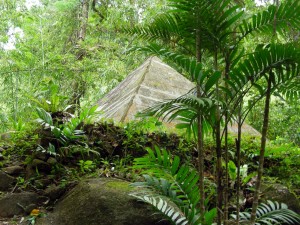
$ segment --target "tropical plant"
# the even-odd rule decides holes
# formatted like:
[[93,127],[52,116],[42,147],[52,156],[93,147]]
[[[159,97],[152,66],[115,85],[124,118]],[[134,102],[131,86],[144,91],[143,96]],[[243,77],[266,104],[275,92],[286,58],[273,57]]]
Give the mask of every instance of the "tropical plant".
[[[216,214],[216,209],[214,208],[209,211],[200,213],[198,206],[200,199],[199,188],[197,184],[199,180],[199,176],[196,170],[185,165],[182,165],[178,156],[173,157],[165,150],[160,150],[156,145],[155,150],[148,148],[147,149],[148,154],[141,158],[135,158],[133,168],[141,170],[144,174],[145,182],[137,182],[132,185],[146,187],[146,190],[130,194],[139,199],[152,205],[176,224],[196,224],[212,224],[214,218]],[[204,214],[204,218],[200,217]]]
[[[0,93],[1,113],[7,118],[13,118],[16,122],[20,117],[26,122],[33,120],[32,108],[39,107],[43,108],[48,112],[57,110],[49,108],[58,108],[60,111],[71,105],[74,98],[80,98],[81,108],[97,101],[120,81],[143,60],[143,57],[138,57],[134,54],[129,55],[123,53],[137,41],[120,32],[120,27],[128,22],[134,25],[148,19],[162,8],[164,1],[160,0],[127,0],[93,1],[87,0],[81,1],[77,0],[63,1],[31,1],[30,5],[27,1],[4,0],[0,6],[0,14],[3,19],[0,23],[0,47],[1,57],[0,62],[1,72],[0,81],[3,85]],[[59,88],[59,92],[52,99],[47,88],[49,81],[53,81]],[[88,20],[84,20],[82,2],[89,3]],[[85,39],[79,42],[79,31],[83,31],[83,23],[87,24]],[[10,124],[0,127],[5,132],[11,128]],[[99,12],[106,18],[101,19]],[[76,58],[82,55],[82,61]],[[0,116],[1,122],[6,121]],[[77,88],[74,83],[78,83]],[[55,103],[50,105],[49,102]]]
[[[255,225],[259,225],[286,224],[295,224],[295,225],[300,223],[300,215],[289,209],[288,209],[287,205],[283,203],[273,202],[269,200],[268,199],[267,203],[261,203],[258,207],[256,211]],[[251,217],[251,213],[247,212],[240,212],[240,222],[242,223],[249,222]],[[230,214],[232,218],[236,219],[238,217],[234,214]]]
[[[294,46],[286,44],[282,45],[274,43],[266,46],[259,44],[246,52],[242,42],[249,36],[256,34],[273,36],[275,34],[283,35],[289,28],[291,24],[298,27],[300,7],[298,3],[289,0],[277,6],[271,4],[268,8],[248,16],[236,2],[219,0],[215,1],[202,1],[168,0],[172,9],[154,19],[152,23],[148,25],[126,29],[130,34],[134,34],[151,41],[158,39],[162,42],[158,44],[151,44],[145,48],[138,48],[149,53],[161,56],[183,68],[185,73],[196,82],[196,92],[188,96],[184,96],[170,102],[166,102],[157,107],[152,109],[151,113],[162,117],[183,120],[190,126],[197,127],[199,166],[200,178],[203,174],[203,124],[210,124],[215,135],[216,149],[217,192],[218,224],[221,224],[222,194],[224,185],[228,186],[228,177],[223,185],[221,168],[222,156],[221,141],[224,132],[227,137],[226,124],[232,119],[234,114],[238,115],[239,134],[237,142],[237,155],[239,159],[241,136],[241,126],[248,111],[242,114],[241,110],[237,114],[238,109],[242,109],[243,99],[250,89],[255,87],[261,90],[260,96],[268,96],[283,83],[288,83],[298,75],[298,56],[299,52]],[[227,202],[225,202],[224,212],[224,220],[227,224]],[[225,116],[225,129],[221,133],[221,121]],[[225,161],[228,161],[227,149],[225,151]],[[203,181],[200,181],[200,190],[203,190]],[[267,83],[260,81],[266,76]],[[264,147],[264,138],[262,138],[262,150]],[[200,204],[203,209],[203,198]],[[240,167],[238,164],[238,177]],[[202,102],[212,102],[208,104]],[[195,120],[197,125],[193,125]]]
[[37,122],[44,126],[45,129],[50,129],[50,130],[52,134],[63,146],[67,146],[68,145],[72,142],[77,141],[83,138],[84,138],[84,131],[79,128],[83,125],[84,122],[86,124],[92,122],[92,119],[99,113],[97,110],[97,106],[94,106],[90,108],[82,109],[78,117],[73,117],[68,120],[70,121],[67,121],[60,125],[58,124],[54,124],[52,117],[50,113],[45,111],[43,108],[36,108],[37,113],[39,117],[37,120]]
[[79,162],[77,163],[79,166],[82,173],[86,172],[90,172],[94,170],[96,168],[96,164],[93,161],[89,160],[79,160]]
[[36,91],[35,95],[33,97],[28,95],[29,99],[37,105],[37,107],[42,108],[46,111],[52,113],[65,110],[63,108],[63,107],[68,108],[71,106],[66,106],[67,101],[67,97],[62,95],[58,84],[54,83],[53,80],[45,79],[41,82],[41,90]]

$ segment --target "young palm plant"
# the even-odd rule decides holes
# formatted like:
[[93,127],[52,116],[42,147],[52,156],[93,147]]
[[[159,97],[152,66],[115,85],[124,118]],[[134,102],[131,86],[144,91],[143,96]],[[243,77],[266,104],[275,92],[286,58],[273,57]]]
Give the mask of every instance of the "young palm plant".
[[[267,203],[261,203],[258,207],[256,211],[255,218],[255,225],[262,225],[267,224],[265,225],[274,224],[286,224],[295,225],[300,223],[300,215],[288,209],[287,205],[283,203],[273,202],[268,200]],[[246,223],[250,222],[251,218],[251,213],[247,212],[240,212],[239,215],[241,223]],[[237,214],[232,214],[231,217],[235,219],[237,218]]]
[[[198,184],[199,176],[196,170],[185,165],[181,165],[180,160],[178,156],[173,157],[165,150],[160,150],[157,146],[154,150],[147,148],[148,154],[144,157],[135,159],[134,162],[133,168],[137,169],[141,169],[144,174],[145,182],[137,182],[132,185],[142,187],[144,188],[138,190],[140,191],[130,194],[133,196],[143,201],[152,205],[163,214],[171,221],[175,224],[180,225],[211,225],[216,214],[216,209],[214,208],[209,211],[200,214],[198,206],[200,199]],[[202,214],[204,215],[204,224],[202,218]]]
[[[188,94],[170,102],[166,102],[157,107],[150,110],[153,114],[166,118],[183,120],[190,127],[196,127],[198,144],[199,166],[200,177],[203,177],[203,131],[205,124],[209,124],[213,129],[216,145],[216,163],[218,224],[222,224],[223,197],[222,168],[221,164],[223,152],[221,146],[222,135],[221,128],[221,121],[225,115],[225,130],[227,124],[249,90],[258,83],[264,77],[268,77],[270,70],[278,69],[283,72],[274,73],[272,79],[289,70],[288,61],[290,57],[287,53],[288,46],[267,48],[260,48],[261,44],[246,53],[243,47],[243,40],[253,34],[274,35],[274,18],[276,17],[276,32],[283,35],[291,25],[299,28],[300,16],[300,7],[298,3],[291,0],[287,0],[278,7],[272,5],[266,9],[250,16],[234,2],[227,0],[218,0],[214,1],[204,0],[168,0],[172,9],[154,19],[150,25],[126,29],[129,33],[137,35],[150,41],[160,40],[159,44],[151,44],[147,47],[139,49],[165,58],[170,61],[174,62],[185,71],[196,84],[195,94]],[[204,209],[204,199],[203,180],[200,180],[200,191],[201,195],[200,208]],[[227,224],[227,207],[225,204],[225,212],[224,223]],[[277,50],[281,54],[281,49],[284,53],[283,58],[277,57]],[[297,67],[297,60],[294,56],[291,60]],[[288,83],[290,78],[283,82]]]

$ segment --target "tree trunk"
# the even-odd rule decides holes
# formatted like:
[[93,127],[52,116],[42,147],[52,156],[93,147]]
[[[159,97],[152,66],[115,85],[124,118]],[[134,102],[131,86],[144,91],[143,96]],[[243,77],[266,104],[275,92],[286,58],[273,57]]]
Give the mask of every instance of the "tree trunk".
[[79,17],[78,19],[80,23],[80,25],[77,36],[78,39],[77,44],[80,44],[80,41],[84,41],[85,39],[87,26],[88,22],[89,10],[89,0],[82,0],[81,3],[81,9],[79,13]]
[[[75,46],[77,50],[75,53],[76,55],[76,59],[79,61],[83,60],[85,53],[81,48],[81,44],[85,39],[87,26],[88,22],[89,12],[89,1],[91,0],[82,0],[78,16],[79,26],[76,36],[77,41],[76,42],[76,46]],[[70,113],[75,113],[76,109],[80,107],[80,99],[84,94],[86,89],[85,84],[85,83],[82,79],[80,72],[77,73],[79,74],[75,74],[76,79],[73,85],[73,94],[70,102],[72,106],[69,110]]]
[[[229,159],[228,152],[228,130],[229,114],[227,110],[226,111],[224,116],[225,122],[225,126],[224,130],[225,136],[225,144],[224,148],[225,152],[225,173],[224,192],[224,225],[226,225],[228,224],[229,214],[228,207],[229,209],[228,200],[229,180],[228,163]],[[225,54],[225,59],[226,63],[225,70],[225,79],[229,79],[230,65],[230,59],[229,54]],[[227,103],[228,98],[227,94],[225,94],[225,99]],[[227,89],[228,87],[228,85],[226,81],[225,86]]]
[[[198,111],[197,120],[197,142],[198,160],[199,180],[200,201],[200,205],[201,223],[204,224],[205,222],[205,216],[204,218],[205,212],[205,202],[204,181],[204,150],[203,143],[202,122],[202,114],[200,110]],[[196,57],[198,62],[201,62],[201,41],[200,32],[197,28],[196,35]],[[202,94],[201,93],[200,87],[198,83],[198,81],[196,81],[197,87],[197,97],[200,98]]]
[[[225,128],[224,133],[225,131],[225,144],[224,148],[225,152],[225,174],[224,191],[224,225],[228,225],[228,218],[229,213],[228,208],[228,198],[229,182],[228,165],[229,158],[228,155],[228,126],[229,125],[225,124]],[[228,115],[228,113],[225,113],[225,121],[227,121]]]
[[264,112],[264,116],[262,132],[261,143],[259,160],[259,164],[258,171],[256,187],[255,189],[251,215],[251,223],[249,224],[254,225],[255,223],[256,215],[256,211],[258,207],[258,203],[260,191],[262,177],[263,175],[263,170],[264,158],[266,142],[267,133],[269,120],[269,111],[270,105],[271,93],[272,79],[274,75],[272,71],[271,71],[268,79],[268,83],[266,95],[265,105]]
[[[256,187],[255,189],[253,202],[251,216],[250,223],[251,225],[255,225],[256,213],[257,208],[258,208],[261,183],[263,172],[264,157],[266,142],[267,130],[268,132],[269,115],[270,101],[271,97],[272,79],[275,77],[271,69],[268,79],[268,84],[267,88],[265,104],[264,113],[263,127],[262,130],[261,145],[258,171]],[[273,39],[277,38],[276,37],[277,13],[279,6],[279,0],[274,0],[274,4],[276,4],[276,11],[274,15],[273,34]]]
[[[217,104],[216,113],[216,121],[214,126],[216,138],[216,158],[217,156],[216,163],[216,169],[217,189],[217,199],[216,203],[217,211],[217,224],[220,225],[222,224],[222,217],[223,211],[222,213],[223,201],[223,197],[222,176],[222,158],[221,137],[221,126],[220,122],[221,122],[220,110],[218,105]],[[216,48],[214,58],[214,68],[216,72],[218,69],[218,60],[217,56],[218,52]],[[220,97],[219,89],[219,85],[217,82],[216,89],[216,95],[218,101]]]
[[239,205],[240,199],[240,182],[241,184],[240,175],[240,161],[241,155],[240,157],[241,147],[241,137],[242,129],[241,131],[242,125],[242,121],[241,114],[243,101],[241,99],[239,107],[238,116],[238,136],[236,140],[236,145],[237,163],[237,178],[236,194],[237,194],[236,198],[237,210],[236,212],[237,216],[236,220],[236,224],[239,225],[239,221],[240,217],[239,213],[240,211],[240,203]]
[[[217,224],[220,225],[222,224],[222,216],[223,196],[222,177],[222,156],[221,141],[220,122],[217,118],[216,127],[215,125],[216,137],[216,154],[217,158],[216,167],[217,189]],[[219,112],[216,113],[219,114]]]

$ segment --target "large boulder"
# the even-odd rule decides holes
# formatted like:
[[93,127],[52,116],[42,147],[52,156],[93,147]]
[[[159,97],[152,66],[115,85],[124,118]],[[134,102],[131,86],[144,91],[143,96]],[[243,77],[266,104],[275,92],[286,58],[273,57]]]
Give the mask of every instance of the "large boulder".
[[4,195],[4,196],[0,198],[0,217],[12,217],[18,215],[25,215],[30,213],[32,209],[37,208],[42,202],[46,200],[45,197],[39,196],[38,194],[31,192],[24,192],[20,193],[8,193]]
[[300,214],[300,203],[295,194],[291,193],[287,187],[281,184],[275,183],[264,183],[262,186],[262,190],[263,198],[266,200],[276,201],[280,203],[284,203],[287,204],[288,208]]
[[14,166],[10,166],[2,169],[4,172],[8,174],[13,176],[17,176],[24,172],[24,168],[22,166],[16,165]]
[[16,181],[17,180],[13,177],[0,170],[0,191],[7,191],[11,188],[12,188],[13,185]]
[[100,225],[151,225],[155,224],[162,225],[171,225],[167,220],[162,220],[162,216],[155,214],[151,206],[138,201],[134,198],[128,195],[132,190],[128,182],[116,179],[110,179],[101,178],[97,179],[92,179],[81,182],[64,197],[55,207],[53,213],[50,213],[45,217],[37,219],[37,225]]

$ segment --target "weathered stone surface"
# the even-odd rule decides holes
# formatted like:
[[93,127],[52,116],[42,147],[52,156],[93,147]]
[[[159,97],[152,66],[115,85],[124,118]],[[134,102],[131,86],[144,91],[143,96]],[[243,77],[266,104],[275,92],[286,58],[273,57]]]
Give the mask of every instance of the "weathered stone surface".
[[34,184],[36,188],[40,189],[44,189],[52,183],[52,181],[48,178],[42,178],[44,179],[39,179],[34,181]]
[[158,215],[153,215],[153,209],[149,205],[139,202],[128,194],[132,191],[127,182],[115,179],[105,179],[94,179],[79,183],[74,189],[70,191],[64,199],[55,206],[54,212],[46,215],[46,217],[37,219],[37,225],[100,225],[155,225],[169,225],[169,221],[163,221],[159,222],[162,218]]
[[37,204],[33,204],[35,203],[31,204],[30,204],[24,208],[24,210],[26,214],[30,214],[32,210],[37,208],[38,207]]
[[3,168],[2,170],[6,173],[10,175],[20,175],[24,170],[24,168],[20,166],[11,166],[9,167]]
[[39,159],[45,161],[46,161],[47,157],[47,154],[45,152],[41,152],[39,151],[34,154],[34,158]]
[[11,188],[15,181],[15,178],[9,175],[2,171],[0,171],[0,191],[7,191]]
[[26,179],[28,179],[35,175],[36,174],[35,167],[34,169],[31,165],[27,165],[25,171],[25,175]]
[[51,165],[47,163],[42,160],[38,159],[34,159],[31,164],[31,165],[33,168],[37,168],[39,172],[45,172],[47,173],[51,171]]
[[[196,85],[175,70],[163,62],[157,57],[150,57],[139,67],[131,73],[116,87],[112,90],[98,102],[99,108],[97,108],[103,112],[99,117],[113,119],[116,121],[121,122],[134,120],[137,113],[155,105],[157,103],[171,99],[174,99],[187,93],[195,87]],[[243,132],[255,136],[260,136],[260,133],[250,126],[245,124],[242,127]],[[233,124],[231,127],[229,124],[229,131],[237,135],[237,125]],[[177,121],[170,123],[163,123],[169,127],[173,127]]]
[[189,91],[194,87],[193,83],[156,57],[152,57],[147,60],[138,68],[130,74],[115,88],[111,92],[98,102],[100,110],[104,112],[101,116],[123,122],[134,119],[137,112],[141,111],[151,106],[164,99],[170,99],[175,98],[187,93]]
[[66,189],[66,188],[59,186],[57,186],[53,184],[54,185],[52,185],[45,189],[44,194],[45,196],[50,197],[48,198],[52,201],[54,201],[58,199],[65,193]]
[[27,207],[33,204],[37,205],[37,204],[41,202],[41,199],[38,194],[30,192],[25,192],[21,193],[9,193],[4,195],[0,200],[0,217],[12,217],[15,215],[21,215],[26,213],[26,211]]
[[276,201],[280,203],[284,203],[288,205],[288,208],[300,214],[300,203],[296,196],[288,190],[288,188],[280,184],[272,183],[273,184],[264,183],[262,186],[262,187],[263,198],[266,200]]
[[2,133],[0,135],[0,140],[7,140],[11,138],[11,134],[15,133],[15,131],[8,131],[10,132]]
[[47,160],[47,163],[51,165],[51,166],[57,164],[57,160],[55,158],[51,157]]

